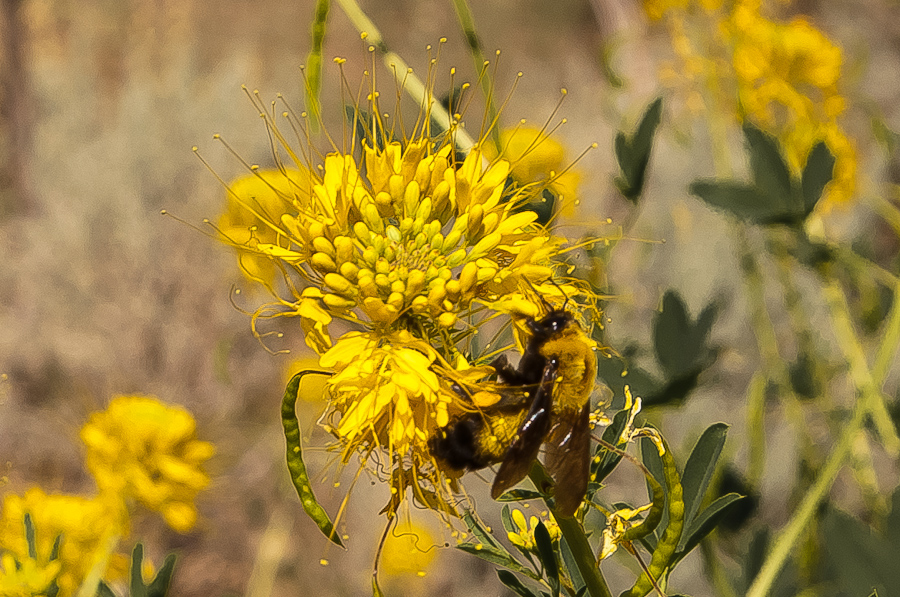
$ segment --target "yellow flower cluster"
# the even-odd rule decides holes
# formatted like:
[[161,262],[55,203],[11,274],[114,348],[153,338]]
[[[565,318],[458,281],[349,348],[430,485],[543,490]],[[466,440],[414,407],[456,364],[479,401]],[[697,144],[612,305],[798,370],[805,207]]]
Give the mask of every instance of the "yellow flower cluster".
[[[568,213],[577,201],[577,192],[581,177],[580,173],[571,167],[571,162],[567,157],[565,148],[560,142],[546,134],[543,130],[522,125],[512,129],[506,129],[500,132],[500,146],[499,155],[513,164],[509,175],[520,184],[534,186],[539,192],[545,188],[557,196],[564,198],[564,213]],[[497,152],[492,146],[486,146],[486,154],[493,158]]]
[[842,50],[803,18],[797,18],[788,23],[773,22],[760,15],[758,2],[742,2],[737,4],[730,20],[730,31],[733,41],[733,66],[737,81],[740,104],[745,116],[778,136],[794,172],[800,172],[812,147],[823,138],[836,158],[834,177],[826,192],[826,199],[837,204],[849,200],[854,194],[857,164],[855,148],[838,123],[839,116],[844,112],[846,101],[838,90],[842,63]]
[[[100,496],[92,498],[60,494],[48,494],[35,486],[22,495],[8,494],[4,497],[0,523],[0,550],[6,551],[21,563],[30,558],[23,520],[26,513],[30,514],[34,527],[37,556],[33,566],[44,571],[30,580],[44,583],[44,574],[51,575],[48,583],[56,577],[60,597],[74,595],[88,572],[104,558],[110,558],[102,576],[111,579],[123,577],[128,568],[125,556],[109,557],[113,548],[106,543],[119,537],[126,531],[128,516],[114,496]],[[53,547],[58,536],[62,536],[57,565],[51,562]],[[4,561],[6,573],[11,571]],[[58,577],[49,573],[58,570]]]
[[[230,184],[226,198],[226,207],[218,222],[221,233],[232,241],[236,247],[249,247],[261,242],[271,244],[277,242],[277,233],[265,223],[273,218],[270,214],[280,214],[291,207],[284,199],[292,196],[295,188],[308,195],[310,182],[308,172],[295,169],[285,170],[263,170],[255,169],[254,173],[240,178]],[[239,257],[240,269],[249,280],[271,285],[275,282],[278,272],[272,261],[253,252],[241,251]]]
[[152,510],[159,511],[170,526],[180,532],[186,532],[194,526],[197,515],[194,499],[199,491],[208,485],[209,479],[200,467],[215,452],[211,443],[196,440],[196,424],[190,413],[178,406],[168,406],[151,397],[133,396],[118,396],[111,401],[107,410],[93,414],[81,431],[81,438],[87,449],[86,462],[102,494],[117,495],[124,499],[136,499]]
[[267,225],[279,231],[279,244],[258,242],[249,247],[308,280],[308,284],[287,307],[300,317],[307,335],[307,343],[320,354],[332,346],[328,326],[335,317],[363,322],[378,330],[410,326],[399,318],[450,329],[476,299],[488,301],[514,291],[521,275],[536,281],[548,278],[550,269],[541,266],[555,245],[534,226],[534,212],[515,213],[516,200],[503,194],[511,164],[501,159],[484,169],[484,154],[473,150],[462,164],[454,164],[449,143],[434,151],[434,143],[425,137],[405,144],[390,142],[383,148],[363,147],[366,178],[361,177],[353,156],[336,153],[326,156],[321,179],[316,181],[308,195],[295,186],[292,201],[296,213],[285,212]]
[[519,532],[508,531],[507,536],[509,541],[521,549],[528,551],[536,551],[536,546],[534,536],[534,532],[539,523],[542,521],[552,541],[556,541],[561,537],[561,532],[552,515],[548,514],[548,519],[542,520],[533,515],[529,518],[527,522],[522,511],[518,509],[512,509],[511,513],[511,517]]
[[761,0],[739,0],[723,9],[721,2],[694,0],[644,0],[645,11],[653,19],[665,18],[673,48],[682,65],[663,69],[663,79],[684,82],[688,106],[695,111],[732,107],[739,121],[748,119],[776,137],[784,149],[789,164],[798,176],[813,145],[824,140],[836,159],[833,181],[826,188],[824,205],[845,202],[852,197],[856,187],[857,165],[856,149],[839,123],[847,102],[839,90],[842,65],[842,50],[824,34],[802,17],[785,23],[763,17]]
[[30,557],[20,561],[8,552],[0,555],[0,596],[7,597],[31,597],[44,594],[60,571],[61,563],[58,559],[43,565],[36,560]]
[[[377,450],[378,474],[389,472],[394,506],[409,486],[421,502],[453,510],[438,494],[446,489],[445,477],[429,451],[429,440],[456,415],[481,407],[474,396],[487,399],[480,385],[495,371],[484,365],[491,357],[480,354],[491,341],[475,341],[485,322],[496,320],[497,330],[511,319],[540,315],[539,299],[553,296],[556,305],[570,298],[572,311],[580,310],[585,291],[582,284],[553,279],[563,239],[552,236],[533,211],[521,208],[543,187],[574,202],[578,176],[567,170],[562,146],[539,130],[524,128],[502,133],[500,150],[489,141],[490,129],[462,156],[456,143],[464,125],[459,114],[452,116],[449,130],[433,132],[427,106],[411,135],[389,128],[373,84],[366,107],[357,109],[351,131],[360,134],[312,163],[313,151],[292,149],[271,114],[265,113],[270,134],[279,144],[275,155],[290,155],[292,163],[271,171],[254,171],[230,186],[229,212],[219,221],[224,240],[256,261],[242,260],[245,270],[263,271],[259,260],[267,260],[282,279],[271,284],[261,273],[255,277],[268,286],[276,301],[258,309],[253,319],[254,331],[262,318],[298,317],[306,343],[319,357],[319,366],[333,373],[325,384],[327,404],[320,423],[338,442],[343,465],[358,453],[364,466]],[[290,109],[282,114],[295,131],[305,127]]]
[[[86,447],[86,461],[100,491],[96,497],[46,493],[38,487],[32,487],[22,495],[9,493],[4,496],[0,513],[0,552],[4,553],[0,575],[0,595],[38,594],[55,579],[61,597],[74,596],[90,573],[99,574],[98,578],[113,580],[124,577],[128,570],[129,558],[115,552],[119,540],[128,534],[132,503],[138,501],[159,512],[173,529],[184,533],[194,525],[197,515],[193,501],[198,491],[210,482],[200,467],[213,454],[213,445],[195,439],[195,420],[185,409],[165,405],[154,398],[118,396],[112,400],[107,410],[93,414],[81,431],[81,438]],[[30,557],[24,521],[26,514],[30,515],[35,534],[36,558]],[[58,558],[50,560],[59,539]]]

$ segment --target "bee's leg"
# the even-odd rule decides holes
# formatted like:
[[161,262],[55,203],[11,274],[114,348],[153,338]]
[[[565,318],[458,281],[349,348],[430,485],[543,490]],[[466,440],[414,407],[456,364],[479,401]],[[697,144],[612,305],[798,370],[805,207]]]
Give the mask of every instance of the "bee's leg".
[[491,362],[491,366],[496,370],[500,382],[509,385],[522,385],[525,383],[520,372],[511,366],[508,361],[506,355],[500,355]]

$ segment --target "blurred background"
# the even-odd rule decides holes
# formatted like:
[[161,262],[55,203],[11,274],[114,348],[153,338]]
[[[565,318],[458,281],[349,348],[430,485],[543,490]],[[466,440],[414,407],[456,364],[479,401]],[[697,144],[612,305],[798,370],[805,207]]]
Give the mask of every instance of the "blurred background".
[[[80,0],[1,0],[0,33],[0,374],[0,457],[12,492],[38,483],[47,490],[89,494],[95,490],[83,466],[77,429],[115,394],[151,394],[189,408],[198,420],[198,435],[218,448],[208,467],[214,483],[198,500],[201,518],[195,530],[182,536],[149,515],[132,529],[157,564],[169,550],[179,554],[172,595],[236,595],[289,594],[367,594],[375,546],[383,523],[376,510],[388,499],[384,487],[359,482],[345,519],[349,550],[332,549],[302,512],[286,474],[278,409],[288,364],[305,353],[298,329],[284,323],[285,338],[271,342],[291,355],[272,355],[251,335],[249,318],[231,303],[233,286],[243,289],[236,306],[252,312],[263,299],[243,281],[231,250],[188,225],[160,215],[161,208],[200,228],[205,217],[215,221],[224,208],[224,188],[190,151],[195,144],[224,181],[247,171],[211,137],[219,132],[249,164],[273,165],[266,130],[240,85],[259,90],[265,102],[282,93],[295,107],[303,104],[302,66],[309,51],[313,1]],[[614,295],[609,304],[608,343],[659,377],[650,352],[653,319],[667,290],[677,291],[694,319],[709,303],[718,305],[709,340],[719,358],[705,369],[689,398],[650,413],[678,454],[686,454],[704,428],[720,420],[731,425],[724,455],[739,478],[748,465],[745,405],[749,380],[760,364],[731,233],[723,217],[688,194],[691,180],[716,174],[702,115],[692,108],[690,94],[661,75],[674,61],[670,30],[651,20],[637,0],[505,0],[472,4],[477,30],[489,57],[501,49],[495,84],[504,94],[520,70],[524,75],[501,117],[505,127],[524,119],[540,126],[553,110],[564,87],[569,92],[558,115],[569,120],[555,134],[573,159],[594,141],[599,145],[576,165],[581,177],[577,234],[589,233],[609,219],[630,223],[605,272]],[[785,20],[803,14],[843,50],[843,92],[849,100],[844,126],[859,155],[856,198],[823,214],[826,233],[896,272],[897,237],[867,208],[866,197],[888,197],[899,174],[891,143],[900,127],[900,3],[886,0],[774,2],[770,13]],[[474,82],[474,66],[451,3],[441,0],[360,3],[390,46],[420,73],[427,67],[426,46],[446,37],[440,63]],[[767,412],[765,473],[756,487],[758,523],[779,528],[792,512],[791,491],[801,476],[796,436],[773,403]],[[383,582],[392,594],[503,595],[491,566],[452,549],[429,550],[425,577],[396,575]],[[666,105],[639,211],[615,190],[615,131],[632,130],[648,103],[661,94]],[[340,7],[330,11],[324,50],[323,114],[332,131],[340,130],[342,113],[334,56],[343,56],[351,88],[368,64],[366,47]],[[670,585],[696,595],[712,594],[698,553],[677,569]],[[640,499],[643,481],[637,472],[624,470],[610,478],[605,500]],[[765,286],[777,332],[790,352],[795,350],[790,320],[776,309],[786,299],[776,284]],[[887,494],[897,484],[897,464],[877,453],[873,465]],[[859,291],[858,313],[870,307],[874,334],[889,304]],[[851,512],[862,501],[854,483],[839,484],[833,498]],[[615,587],[633,577],[625,556],[605,567]],[[311,430],[319,405],[311,402],[300,415],[308,445],[325,435]],[[814,412],[807,421],[812,436],[829,445],[828,420]],[[318,496],[335,513],[344,490],[330,491],[331,468]],[[438,545],[450,540],[433,515],[420,516]],[[332,461],[325,453],[310,456],[314,475]],[[728,139],[739,165],[742,141],[737,127]],[[473,479],[477,498],[489,508],[485,484]],[[819,339],[828,354],[833,338],[824,324]],[[808,306],[815,319],[822,302],[813,295]],[[885,388],[893,396],[897,375],[892,373]],[[815,292],[800,274],[800,293]]]

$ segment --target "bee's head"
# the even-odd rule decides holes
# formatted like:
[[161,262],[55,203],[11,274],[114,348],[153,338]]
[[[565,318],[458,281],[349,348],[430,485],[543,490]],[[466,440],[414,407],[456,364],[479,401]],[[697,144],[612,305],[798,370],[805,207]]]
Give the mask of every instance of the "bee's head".
[[538,321],[534,321],[529,322],[529,326],[533,334],[537,337],[547,338],[554,334],[563,330],[574,320],[572,315],[568,311],[561,309],[553,309],[548,314]]

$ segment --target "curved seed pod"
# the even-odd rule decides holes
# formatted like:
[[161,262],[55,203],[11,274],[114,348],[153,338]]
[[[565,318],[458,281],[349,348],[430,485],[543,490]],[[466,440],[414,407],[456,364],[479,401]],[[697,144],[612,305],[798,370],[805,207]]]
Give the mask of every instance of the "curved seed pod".
[[637,541],[654,531],[661,521],[666,502],[665,497],[665,493],[661,484],[647,471],[645,471],[645,476],[652,490],[651,507],[643,521],[639,524],[628,529],[622,536],[622,540],[632,542]]
[[291,378],[286,387],[282,403],[282,420],[287,447],[287,463],[291,476],[291,480],[298,493],[302,505],[307,514],[317,525],[326,537],[334,543],[342,547],[343,545],[333,526],[332,522],[325,511],[317,501],[312,490],[306,467],[302,457],[299,422],[296,416],[295,405],[300,384],[303,377],[308,374],[326,374],[326,372],[314,370],[305,370],[299,372]]
[[[683,490],[679,474],[671,451],[666,441],[660,437],[665,451],[661,456],[668,495],[668,524],[652,555],[648,569],[654,580],[663,576],[673,559],[681,536],[684,524],[684,509]],[[623,597],[644,597],[652,590],[654,582],[644,572],[629,592],[623,594]],[[654,507],[656,501],[654,488]]]

